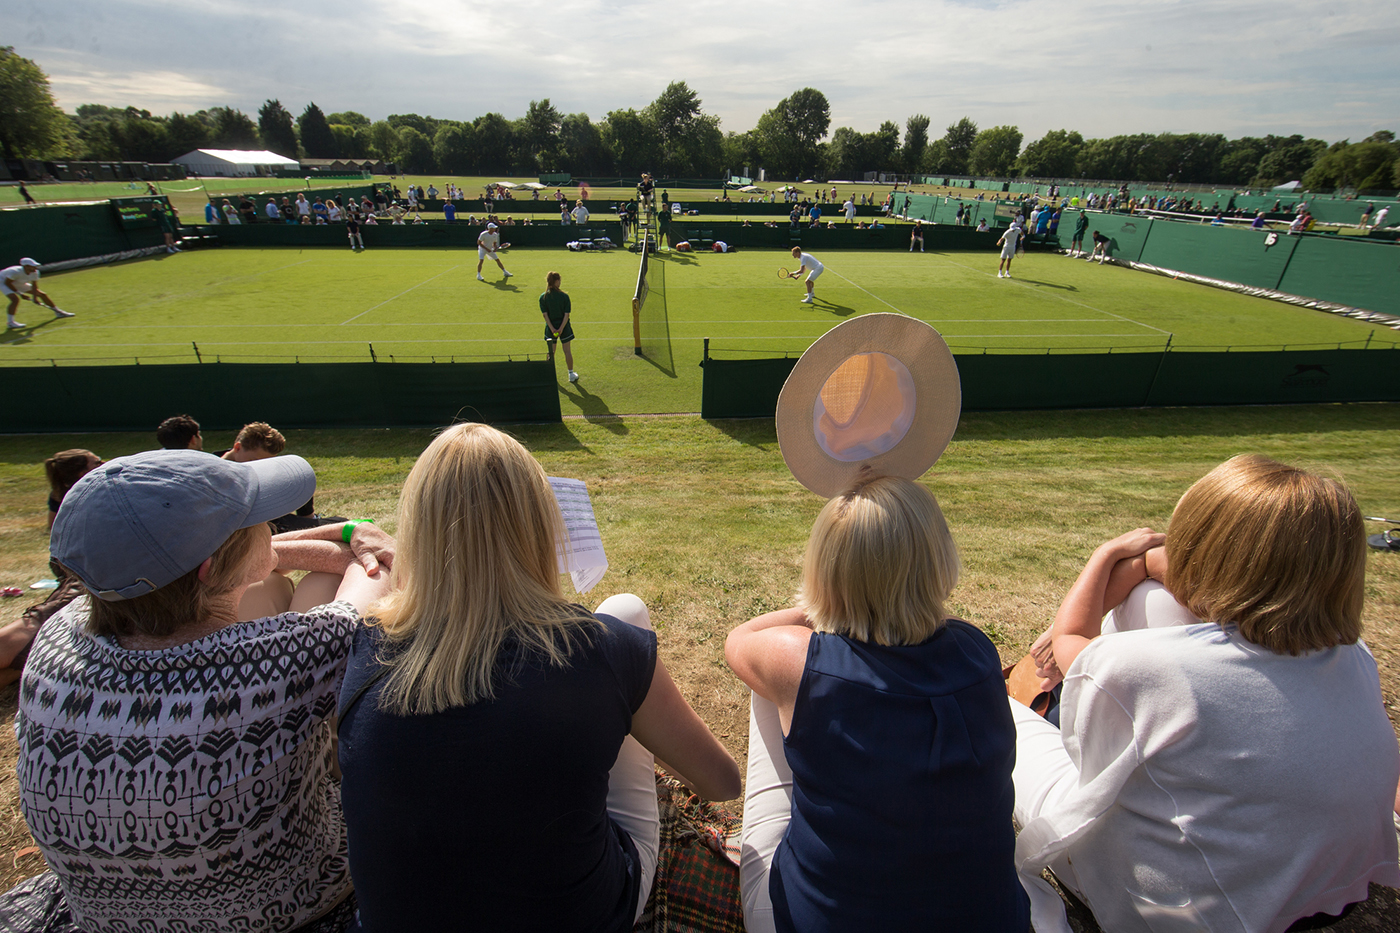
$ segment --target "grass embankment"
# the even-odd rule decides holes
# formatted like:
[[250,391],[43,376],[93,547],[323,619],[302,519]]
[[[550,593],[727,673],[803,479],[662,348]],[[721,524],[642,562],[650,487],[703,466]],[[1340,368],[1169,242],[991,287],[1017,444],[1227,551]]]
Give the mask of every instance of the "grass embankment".
[[[1164,528],[1176,500],[1189,484],[1232,454],[1252,451],[1332,473],[1350,484],[1365,514],[1400,517],[1400,500],[1392,465],[1400,455],[1400,405],[1371,405],[980,414],[967,415],[942,460],[924,479],[939,498],[960,548],[965,568],[950,609],[986,630],[1008,662],[1018,657],[1045,626],[1094,545],[1126,529],[1143,525]],[[725,667],[721,650],[727,630],[755,614],[791,603],[808,529],[822,503],[793,480],[782,462],[771,421],[708,423],[693,417],[582,420],[512,429],[551,474],[584,479],[591,491],[611,567],[588,601],[592,605],[613,592],[634,591],[651,605],[664,658],[687,697],[742,763],[746,748],[747,692]],[[397,429],[372,431],[288,431],[290,450],[308,457],[319,472],[317,503],[323,513],[375,518],[393,531],[393,510],[401,483],[431,432]],[[82,445],[108,458],[152,447],[147,434],[0,437],[0,585],[23,585],[47,575],[42,460],[57,449]],[[1366,615],[1367,640],[1380,663],[1385,699],[1394,720],[1400,707],[1400,554],[1369,552]],[[0,691],[0,888],[42,868],[17,812],[11,728],[15,688]],[[16,618],[29,598],[0,602],[0,621]],[[205,439],[211,449],[229,445],[232,435],[213,433]]]

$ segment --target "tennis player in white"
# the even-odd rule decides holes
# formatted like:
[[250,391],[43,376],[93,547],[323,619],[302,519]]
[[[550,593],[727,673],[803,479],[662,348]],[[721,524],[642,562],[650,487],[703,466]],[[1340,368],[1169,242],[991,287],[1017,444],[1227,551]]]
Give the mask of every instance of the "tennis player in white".
[[21,329],[28,326],[16,320],[15,316],[21,297],[27,298],[37,305],[46,304],[54,313],[56,318],[74,317],[73,313],[59,309],[50,297],[37,286],[40,275],[39,264],[32,258],[23,258],[18,265],[0,270],[0,294],[8,300],[7,313],[7,329]]
[[802,251],[800,247],[793,247],[791,252],[794,259],[799,261],[798,270],[791,276],[795,278],[800,274],[802,269],[809,269],[806,281],[806,296],[801,299],[801,303],[813,303],[814,297],[814,283],[824,270],[823,264],[812,255]]
[[485,281],[482,275],[484,261],[489,258],[495,262],[501,269],[506,279],[513,275],[506,269],[495,252],[502,246],[497,225],[489,222],[486,229],[478,236],[478,265],[477,280]]

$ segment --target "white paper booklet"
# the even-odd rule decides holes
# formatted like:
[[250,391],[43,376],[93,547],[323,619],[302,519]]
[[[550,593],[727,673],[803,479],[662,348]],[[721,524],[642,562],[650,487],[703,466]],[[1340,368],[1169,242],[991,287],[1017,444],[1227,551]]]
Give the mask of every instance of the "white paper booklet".
[[605,575],[608,565],[590,498],[584,481],[555,477],[548,477],[564,520],[570,548],[559,548],[559,572],[569,572],[575,589],[582,595],[590,591]]

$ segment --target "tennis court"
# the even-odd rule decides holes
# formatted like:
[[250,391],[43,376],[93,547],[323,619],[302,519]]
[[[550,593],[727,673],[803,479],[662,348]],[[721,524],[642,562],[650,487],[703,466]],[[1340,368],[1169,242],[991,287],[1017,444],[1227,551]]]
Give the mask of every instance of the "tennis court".
[[548,271],[559,270],[572,301],[578,386],[560,385],[565,413],[698,411],[704,339],[714,354],[734,357],[797,354],[833,325],[854,315],[893,310],[927,321],[940,330],[957,353],[1157,351],[1171,338],[1173,348],[1270,349],[1327,346],[1392,346],[1395,332],[1345,318],[1119,268],[1035,253],[1016,259],[1011,280],[996,279],[996,253],[819,252],[825,266],[813,306],[799,303],[804,286],[775,275],[792,258],[779,251],[655,255],[650,262],[651,291],[641,312],[646,357],[634,357],[631,308],[639,255],[626,251],[583,253],[536,249],[501,253],[514,277],[506,281],[489,261],[478,283],[475,250],[346,250],[323,249],[215,249],[47,275],[44,287],[77,318],[56,322],[44,311],[22,303],[19,318],[33,327],[0,335],[0,363],[15,365],[112,364],[179,362],[458,361],[541,358],[545,350],[537,299]]

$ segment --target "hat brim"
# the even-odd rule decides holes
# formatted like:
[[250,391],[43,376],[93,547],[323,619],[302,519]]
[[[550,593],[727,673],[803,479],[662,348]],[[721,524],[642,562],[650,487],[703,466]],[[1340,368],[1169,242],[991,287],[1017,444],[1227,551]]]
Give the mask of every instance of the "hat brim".
[[[899,313],[867,314],[838,325],[813,343],[794,366],[779,395],[776,416],[776,431],[782,455],[795,478],[808,489],[828,499],[849,487],[863,474],[917,479],[936,463],[955,433],[961,413],[961,386],[956,361],[942,336],[930,325]],[[819,393],[833,373],[851,356],[877,351],[899,360],[908,369],[915,388],[914,420],[904,437],[887,452],[862,460],[846,462],[834,458],[821,448],[813,429],[814,407]]]
[[244,465],[256,476],[256,490],[249,513],[240,527],[250,527],[291,513],[311,500],[314,495],[316,483],[315,472],[306,460],[296,455],[284,455],[245,462]]

